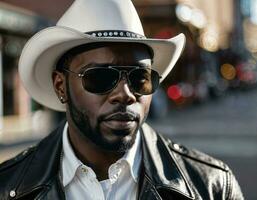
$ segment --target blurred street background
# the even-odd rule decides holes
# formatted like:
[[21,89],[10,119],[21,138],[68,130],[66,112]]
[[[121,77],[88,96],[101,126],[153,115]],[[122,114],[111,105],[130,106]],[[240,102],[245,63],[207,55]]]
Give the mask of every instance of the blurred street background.
[[[158,91],[154,95],[148,121],[156,130],[180,144],[203,151],[226,162],[234,172],[241,186],[246,199],[253,200],[257,199],[256,187],[257,183],[257,107],[257,0],[195,0],[133,0],[141,18],[146,36],[154,38],[170,38],[181,32],[186,35],[187,43],[183,54],[171,73],[162,84]],[[43,107],[31,99],[21,84],[18,74],[18,62],[21,51],[27,40],[38,31],[46,27],[54,25],[73,0],[38,1],[34,0],[0,0],[0,163],[13,156],[29,146],[35,144],[52,130],[65,115],[58,113]]]

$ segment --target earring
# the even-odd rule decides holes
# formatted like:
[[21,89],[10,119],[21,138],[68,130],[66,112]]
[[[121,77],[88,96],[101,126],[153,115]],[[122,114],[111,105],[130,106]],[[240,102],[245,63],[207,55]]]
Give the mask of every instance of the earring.
[[61,95],[60,100],[62,104],[66,103],[66,99],[65,101],[64,96],[63,98]]

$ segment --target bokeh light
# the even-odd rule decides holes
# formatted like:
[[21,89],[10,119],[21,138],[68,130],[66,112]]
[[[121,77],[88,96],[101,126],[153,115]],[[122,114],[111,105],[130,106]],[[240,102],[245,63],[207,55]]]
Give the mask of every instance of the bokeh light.
[[199,45],[204,48],[204,49],[208,51],[213,52],[217,51],[219,47],[218,44],[219,44],[218,41],[218,35],[216,31],[212,30],[208,30],[204,32],[200,35]]
[[220,70],[222,77],[227,80],[231,80],[235,79],[236,75],[236,70],[234,66],[228,63],[224,63],[226,64],[221,65]]
[[176,7],[176,11],[175,11],[177,16],[179,19],[180,20],[183,22],[189,22],[191,18],[192,14],[192,10],[189,6],[182,4],[178,4]]
[[194,9],[192,13],[191,19],[190,22],[196,27],[200,29],[205,27],[207,23],[206,17],[205,16],[203,12],[199,9]]
[[203,12],[199,9],[195,8],[191,8],[190,6],[183,4],[178,4],[176,7],[176,14],[180,21],[184,22],[185,23],[189,23],[196,27],[200,29],[205,27],[206,23],[207,25],[207,20]]
[[194,89],[192,85],[188,83],[185,83],[181,85],[181,89],[182,95],[184,98],[188,98],[192,96],[193,96],[194,92]]
[[170,99],[174,100],[174,101],[179,99],[182,95],[182,93],[180,87],[177,85],[171,85],[167,90],[167,94]]

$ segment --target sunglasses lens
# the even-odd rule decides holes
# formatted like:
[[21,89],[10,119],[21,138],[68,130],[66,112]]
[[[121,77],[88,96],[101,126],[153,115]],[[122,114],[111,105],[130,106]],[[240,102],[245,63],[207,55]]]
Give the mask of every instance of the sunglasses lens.
[[114,88],[117,83],[119,79],[119,73],[117,70],[106,68],[94,68],[87,70],[84,74],[82,84],[83,82],[83,87],[88,91],[92,93],[105,93],[109,91]]
[[131,85],[134,91],[137,93],[144,95],[152,94],[158,88],[159,84],[159,76],[158,72],[155,71],[148,68],[139,68],[141,69],[136,69],[131,71],[129,77]]
[[[112,68],[108,68],[100,67],[98,68],[93,68],[86,70],[83,76],[82,82],[84,89],[92,93],[99,94],[103,94],[108,92],[112,90],[117,84],[119,80],[120,72],[116,69]],[[154,93],[157,88],[158,88],[159,84],[159,73],[149,68],[136,68],[138,69],[134,69],[129,72],[129,77],[130,84],[135,93],[137,93],[143,95],[148,95]]]

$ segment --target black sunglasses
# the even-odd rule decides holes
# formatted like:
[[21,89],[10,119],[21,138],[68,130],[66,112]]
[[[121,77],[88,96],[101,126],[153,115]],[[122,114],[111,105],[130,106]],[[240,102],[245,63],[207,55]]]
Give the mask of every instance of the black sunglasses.
[[86,68],[83,72],[79,73],[70,70],[66,68],[63,68],[64,71],[76,74],[82,79],[82,84],[85,90],[92,93],[99,94],[105,94],[111,92],[118,84],[121,79],[125,77],[132,92],[139,95],[148,95],[154,93],[158,87],[160,82],[160,77],[157,71],[147,67],[133,66],[106,66],[100,65],[100,67],[95,66],[95,67]]

